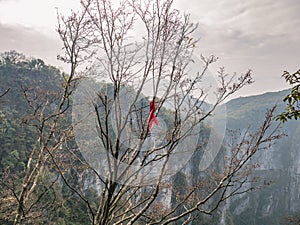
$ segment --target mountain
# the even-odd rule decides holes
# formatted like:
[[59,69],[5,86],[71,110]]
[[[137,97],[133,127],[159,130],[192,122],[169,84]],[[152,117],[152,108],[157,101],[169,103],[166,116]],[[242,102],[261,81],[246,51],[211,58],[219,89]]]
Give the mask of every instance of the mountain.
[[[227,201],[222,210],[207,224],[238,225],[274,225],[281,224],[283,216],[300,212],[300,123],[296,121],[290,121],[282,125],[281,130],[287,134],[268,149],[262,151],[251,161],[259,165],[254,171],[253,176],[259,176],[265,185],[262,189],[253,192],[240,195]],[[0,56],[0,95],[10,86],[9,92],[0,99],[0,177],[4,168],[8,168],[13,172],[22,171],[25,165],[27,157],[36,137],[31,128],[23,125],[23,118],[31,110],[23,96],[22,89],[39,91],[44,90],[56,92],[61,89],[64,77],[60,71],[38,59],[29,59],[18,53],[12,52]],[[226,130],[223,146],[211,167],[221,167],[223,157],[226,151],[226,141],[230,136],[230,130],[236,130],[242,133],[248,129],[253,132],[260,126],[265,116],[266,111],[276,104],[278,105],[276,113],[283,111],[285,106],[282,100],[290,90],[277,91],[254,96],[242,97],[227,102],[225,106]],[[86,207],[63,187],[61,192],[56,201],[61,203],[64,207],[58,212],[48,212],[48,223],[51,219],[54,224],[62,220],[61,224],[83,224],[88,219],[84,213]],[[178,192],[185,192],[183,184],[193,182],[190,177],[195,180],[200,179],[203,174],[199,169],[203,152],[197,150],[186,167],[174,177],[173,185]],[[0,188],[0,221],[2,225],[2,205],[6,209],[2,196],[1,185]],[[211,131],[205,128],[201,134],[201,139],[208,139]],[[83,186],[95,186],[93,178],[86,178]],[[171,204],[176,200],[173,194],[168,191]],[[200,220],[202,225],[206,219]],[[227,219],[222,221],[222,216]]]
[[[272,225],[281,224],[284,216],[295,213],[300,213],[300,142],[300,123],[297,121],[289,121],[281,126],[280,130],[287,135],[278,140],[268,149],[261,152],[253,159],[253,163],[258,163],[259,167],[255,168],[254,176],[259,176],[265,183],[270,184],[260,190],[249,194],[245,194],[237,197],[228,202],[227,207],[233,217],[234,224],[243,225]],[[244,131],[248,128],[253,131],[259,127],[263,120],[267,109],[271,108],[277,103],[276,113],[282,112],[285,106],[281,100],[288,94],[290,90],[282,90],[284,91],[266,93],[261,95],[237,98],[230,101],[226,104],[227,114],[227,124],[226,128],[230,130],[239,130]]]
[[239,123],[239,124],[247,126],[251,125],[255,128],[255,124],[259,124],[264,118],[264,114],[266,113],[266,109],[270,109],[277,105],[277,113],[283,110],[285,106],[284,105],[282,99],[288,94],[290,90],[284,90],[277,92],[270,92],[259,95],[250,96],[246,97],[240,97],[232,100],[226,103],[227,116],[229,124],[229,127],[235,128],[239,128],[238,124],[233,124],[236,119]]
[[[300,129],[300,122],[292,120],[280,125],[278,132],[285,133],[283,137],[277,140],[269,147],[258,152],[250,162],[256,166],[251,176],[259,178],[262,186],[257,188],[257,190],[239,195],[227,200],[222,209],[216,212],[213,217],[205,220],[208,224],[233,225],[277,225],[282,224],[287,216],[300,214]],[[233,99],[222,106],[221,113],[226,115],[217,115],[214,121],[211,132],[225,119],[226,123],[222,147],[210,167],[214,169],[222,166],[222,160],[224,156],[230,154],[226,150],[227,142],[231,139],[234,131],[236,141],[241,140],[243,134],[246,132],[254,133],[262,124],[268,110],[272,109],[276,104],[275,116],[282,112],[286,108],[283,99],[291,90],[284,90],[276,92],[269,92],[264,94]],[[203,173],[199,168],[202,162],[201,157],[197,151],[187,165],[182,171],[185,176],[197,180]],[[210,134],[206,132],[207,138],[213,139],[213,142],[218,142],[218,139],[209,137]],[[281,123],[274,120],[273,127],[274,128]],[[218,135],[222,138],[222,132]],[[223,131],[219,127],[218,131]],[[199,221],[204,225],[203,221]],[[192,224],[198,224],[197,222]]]

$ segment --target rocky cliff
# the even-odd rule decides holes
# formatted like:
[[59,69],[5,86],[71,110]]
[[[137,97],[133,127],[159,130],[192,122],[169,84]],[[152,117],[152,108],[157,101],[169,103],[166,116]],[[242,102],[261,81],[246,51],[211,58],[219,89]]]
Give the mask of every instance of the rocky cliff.
[[[260,177],[266,185],[260,190],[240,196],[232,200],[226,205],[233,217],[234,224],[240,225],[244,224],[251,225],[269,225],[281,224],[282,218],[288,214],[295,212],[300,211],[300,125],[299,121],[289,121],[281,126],[281,130],[287,135],[274,143],[269,149],[261,151],[253,160],[260,165],[254,170],[254,175]],[[288,91],[279,91],[281,92],[268,93],[261,95],[254,96],[235,99],[226,104],[227,114],[227,129],[240,130],[249,128],[253,130],[258,128],[264,118],[266,110],[272,108],[276,103],[278,113],[284,109],[284,105],[282,101],[283,97],[287,95]]]

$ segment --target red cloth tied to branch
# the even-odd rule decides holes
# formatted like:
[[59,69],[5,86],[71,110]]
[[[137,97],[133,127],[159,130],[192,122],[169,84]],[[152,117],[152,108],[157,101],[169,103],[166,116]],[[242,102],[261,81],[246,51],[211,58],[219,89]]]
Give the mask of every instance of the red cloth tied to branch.
[[148,119],[149,123],[149,129],[151,130],[153,127],[153,122],[155,122],[155,123],[158,127],[158,121],[155,115],[156,105],[155,100],[154,98],[151,102],[150,100],[150,114]]

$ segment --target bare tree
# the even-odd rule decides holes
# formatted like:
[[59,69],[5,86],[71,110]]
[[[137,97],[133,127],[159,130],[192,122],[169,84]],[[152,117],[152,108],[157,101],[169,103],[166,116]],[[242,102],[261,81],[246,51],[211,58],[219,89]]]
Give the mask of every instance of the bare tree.
[[[77,62],[73,57],[88,65],[93,62],[88,74],[96,80],[84,83],[77,93],[73,107],[75,111],[74,130],[77,142],[85,160],[77,158],[95,177],[101,188],[97,201],[89,201],[83,186],[73,187],[61,171],[61,175],[68,186],[86,203],[92,224],[168,224],[183,219],[185,224],[192,220],[195,212],[210,214],[218,208],[222,202],[233,196],[253,189],[253,185],[244,187],[251,182],[249,174],[254,166],[249,163],[250,159],[260,150],[279,137],[270,127],[273,109],[267,114],[264,122],[257,133],[245,135],[240,143],[232,146],[231,152],[224,162],[224,170],[211,173],[209,182],[200,182],[189,187],[173,206],[160,203],[159,197],[165,189],[173,190],[169,178],[177,171],[172,166],[191,153],[194,149],[184,149],[182,143],[199,135],[199,127],[203,121],[212,115],[214,111],[224,100],[244,86],[253,82],[250,71],[238,77],[227,75],[221,68],[218,78],[219,86],[215,91],[215,98],[208,110],[203,109],[208,96],[202,84],[209,66],[216,61],[216,57],[201,57],[204,66],[198,65],[197,73],[189,71],[190,65],[194,62],[193,53],[198,41],[193,39],[193,32],[197,29],[197,25],[190,22],[189,15],[183,15],[177,10],[172,8],[172,0],[160,1],[122,1],[116,4],[105,0],[81,0],[82,12],[74,13],[68,18],[60,19],[58,31],[67,54],[62,60],[71,63],[74,72]],[[150,101],[158,106],[154,108],[156,117],[167,115],[168,130],[160,144],[149,144],[149,139],[154,136],[155,128],[158,132],[160,126],[152,128],[148,105]],[[142,92],[146,89],[152,92],[150,99]],[[135,29],[139,29],[139,38],[133,37]],[[58,169],[60,164],[53,160]],[[86,112],[83,107],[89,108]],[[97,80],[102,82],[95,84]],[[178,213],[179,208],[183,209]]]
[[[23,123],[32,127],[36,136],[36,141],[28,157],[26,166],[24,171],[16,177],[12,176],[3,177],[2,183],[11,194],[10,200],[13,204],[10,217],[13,217],[14,224],[21,224],[33,221],[37,222],[42,218],[46,221],[45,215],[47,215],[50,209],[57,206],[58,196],[57,187],[61,178],[58,175],[63,173],[62,168],[50,162],[53,161],[58,162],[61,155],[59,150],[65,142],[69,139],[71,132],[71,128],[68,124],[68,112],[70,112],[70,97],[80,74],[75,75],[77,67],[81,65],[83,60],[87,60],[94,52],[89,52],[87,47],[91,46],[94,41],[87,38],[91,29],[87,29],[90,23],[85,19],[86,10],[79,14],[74,13],[67,19],[60,17],[61,22],[67,25],[67,29],[63,30],[58,26],[60,36],[64,41],[64,45],[65,55],[58,55],[58,59],[70,64],[70,70],[68,75],[63,74],[65,78],[61,81],[62,87],[60,90],[54,92],[50,90],[42,90],[34,88],[22,87],[24,95],[31,109],[32,113],[23,119]],[[52,196],[45,198],[50,193]],[[21,181],[21,185],[15,181]]]
[[[238,77],[227,75],[222,68],[218,75],[218,87],[213,91],[214,97],[208,106],[209,95],[203,81],[207,77],[208,67],[218,59],[214,56],[206,57],[200,56],[202,63],[195,65],[194,50],[199,42],[192,37],[198,25],[190,22],[189,15],[183,15],[177,10],[172,8],[172,0],[159,1],[155,0],[150,1],[126,0],[116,4],[106,0],[81,0],[81,11],[72,13],[69,17],[58,16],[58,31],[66,54],[57,57],[70,65],[70,73],[65,78],[62,89],[57,93],[47,91],[23,88],[24,94],[33,113],[22,121],[33,127],[37,138],[30,155],[19,186],[8,176],[2,183],[7,186],[13,200],[13,209],[14,225],[33,221],[42,216],[54,203],[41,201],[42,197],[62,182],[83,201],[86,207],[91,224],[169,224],[179,220],[184,225],[195,219],[197,213],[210,214],[217,210],[226,199],[253,189],[250,173],[255,166],[249,163],[250,159],[260,150],[279,137],[271,125],[273,109],[267,114],[264,122],[255,134],[245,134],[240,143],[230,146],[230,153],[223,159],[221,168],[209,171],[209,176],[202,180],[186,186],[186,190],[177,193],[170,179],[177,172],[187,163],[195,149],[201,148],[198,139],[203,122],[213,116],[216,109],[224,100],[243,87],[253,82],[250,70]],[[92,179],[97,185],[98,194],[94,199],[90,198],[86,185],[87,179]],[[164,201],[162,197],[165,191],[173,191],[176,201],[173,205]],[[73,127],[67,126],[72,98]],[[81,156],[69,144],[74,137],[80,150]],[[65,148],[68,160],[61,159],[60,148]],[[45,174],[49,174],[49,182],[44,182]],[[76,179],[70,175],[70,169],[76,174]],[[80,72],[81,66],[87,67]]]
[[0,98],[7,94],[9,92],[10,88],[7,89],[7,90],[0,94]]
[[[35,143],[29,153],[25,170],[19,173],[13,173],[6,171],[2,177],[1,182],[1,186],[6,192],[6,198],[9,207],[7,219],[14,221],[14,224],[21,224],[33,222],[40,223],[48,219],[45,217],[53,207],[57,207],[59,183],[59,173],[55,172],[60,169],[50,162],[60,156],[59,151],[62,145],[70,137],[71,128],[68,124],[68,112],[70,112],[70,97],[79,74],[75,79],[75,71],[82,61],[80,57],[84,54],[87,59],[88,55],[85,51],[86,39],[81,39],[84,34],[86,24],[82,23],[85,13],[78,15],[73,14],[72,20],[63,22],[70,24],[67,31],[59,33],[64,40],[66,55],[57,57],[71,64],[69,75],[62,74],[60,82],[62,87],[57,91],[51,90],[44,90],[37,87],[22,87],[23,93],[30,109],[31,113],[22,119],[22,124],[31,127],[32,135],[36,136]],[[3,206],[7,205],[4,201]]]
[[[69,128],[62,125],[62,121],[65,120],[65,111],[67,111],[69,107],[70,82],[67,81],[64,88],[59,93],[37,89],[34,89],[23,87],[23,92],[33,112],[22,119],[22,123],[32,127],[32,135],[36,135],[36,141],[28,157],[25,170],[20,173],[9,175],[1,181],[11,193],[14,198],[15,211],[12,212],[11,216],[14,216],[14,224],[21,224],[26,221],[30,221],[40,217],[53,206],[52,201],[46,202],[42,202],[43,198],[52,193],[57,182],[58,176],[51,175],[51,170],[52,166],[49,166],[50,152],[57,150],[64,139],[67,138]],[[55,193],[50,199],[55,196]]]
[[[75,72],[78,66],[82,63],[83,59],[87,60],[92,53],[87,51],[87,46],[89,47],[93,42],[84,37],[89,35],[89,33],[85,33],[89,23],[85,19],[86,12],[82,12],[82,14],[77,14],[73,13],[69,19],[60,18],[63,23],[68,24],[68,29],[62,30],[58,27],[62,39],[64,39],[64,45],[65,55],[57,57],[70,65],[70,70],[68,75],[64,74],[58,74],[56,78],[60,79],[61,87],[56,90],[47,90],[36,87],[21,86],[23,94],[28,104],[30,113],[22,119],[22,125],[30,127],[31,131],[31,135],[36,137],[32,149],[27,149],[28,155],[24,171],[19,172],[7,170],[1,175],[1,196],[2,198],[0,208],[5,221],[13,221],[13,224],[36,223],[44,223],[48,218],[44,215],[48,215],[51,210],[58,209],[59,204],[61,180],[62,168],[50,162],[61,160],[61,152],[62,146],[69,138],[72,130],[69,122],[71,94],[80,75]],[[19,60],[19,54],[14,53],[3,59],[11,63],[27,62],[24,55]],[[40,69],[41,60],[31,60],[35,65],[31,69]],[[0,96],[1,97],[6,94],[9,89]]]
[[300,223],[300,219],[299,214],[295,213],[294,213],[291,215],[285,216],[281,218],[282,224],[287,225],[291,225],[291,224],[295,225],[299,225]]

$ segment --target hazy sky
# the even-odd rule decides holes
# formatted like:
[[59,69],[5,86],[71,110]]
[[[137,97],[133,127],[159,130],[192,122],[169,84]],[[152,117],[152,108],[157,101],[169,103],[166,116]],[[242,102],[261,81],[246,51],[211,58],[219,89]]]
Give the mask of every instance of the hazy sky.
[[[288,88],[281,76],[283,70],[295,71],[300,68],[300,0],[250,0],[246,1],[236,0],[174,0],[175,7],[192,15],[192,19],[200,24],[197,34],[201,38],[197,52],[205,55],[214,54],[220,58],[218,63],[211,69],[213,73],[218,67],[224,66],[228,72],[242,73],[252,68],[255,81],[253,85],[240,91],[238,95],[258,94],[268,91],[273,91]],[[42,58],[46,63],[61,66],[55,58],[61,48],[61,44],[55,31],[56,25],[56,8],[65,13],[69,12],[71,8],[78,6],[77,0],[0,0],[0,52],[14,49],[27,55]]]

